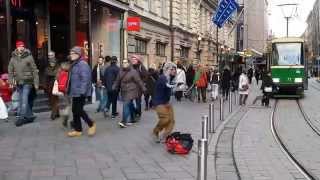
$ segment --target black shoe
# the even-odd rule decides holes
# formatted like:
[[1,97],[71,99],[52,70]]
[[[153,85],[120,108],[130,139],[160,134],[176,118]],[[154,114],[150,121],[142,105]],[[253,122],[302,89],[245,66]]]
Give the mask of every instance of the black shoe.
[[121,127],[119,128],[126,128],[127,127],[125,123],[121,122],[120,122],[117,124]]
[[18,127],[22,126],[24,123],[24,119],[20,118],[15,122],[15,126]]

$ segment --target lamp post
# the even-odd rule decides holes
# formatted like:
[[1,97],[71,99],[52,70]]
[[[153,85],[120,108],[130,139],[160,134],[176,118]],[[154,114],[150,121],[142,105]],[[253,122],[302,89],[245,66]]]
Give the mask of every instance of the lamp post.
[[286,35],[288,38],[289,34],[289,20],[293,17],[294,13],[294,11],[295,11],[298,4],[294,3],[290,3],[292,4],[282,4],[278,5],[281,9],[285,19],[286,19]]
[[197,52],[197,57],[199,61],[200,64],[201,60],[200,55],[201,57],[200,44],[202,39],[200,35],[198,37]]

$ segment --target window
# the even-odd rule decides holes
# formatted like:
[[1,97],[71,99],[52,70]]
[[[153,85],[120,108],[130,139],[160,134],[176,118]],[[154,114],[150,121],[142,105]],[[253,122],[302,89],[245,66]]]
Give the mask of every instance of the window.
[[136,42],[135,51],[136,53],[145,54],[146,54],[147,46],[147,42],[143,40],[137,39],[136,38]]
[[165,56],[165,54],[166,44],[158,42],[156,44],[156,55],[159,56]]
[[161,0],[161,16],[164,17],[168,17],[167,4],[167,0]]
[[303,64],[302,59],[301,61],[302,53],[302,44],[300,43],[278,43],[280,44],[275,44],[274,47],[273,53],[274,65],[298,65]]
[[189,56],[189,48],[181,46],[180,57],[183,58],[188,58]]

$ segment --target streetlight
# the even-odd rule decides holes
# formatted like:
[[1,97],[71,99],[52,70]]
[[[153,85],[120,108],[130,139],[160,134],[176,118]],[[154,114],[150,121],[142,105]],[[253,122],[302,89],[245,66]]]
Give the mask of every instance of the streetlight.
[[198,38],[197,51],[197,56],[199,57],[196,57],[200,60],[198,61],[201,62],[200,53],[201,53],[200,50],[200,45],[202,38],[199,34]]
[[295,11],[298,4],[294,3],[290,4],[282,4],[278,5],[281,9],[285,19],[286,19],[287,36],[288,38],[289,34],[289,21],[292,17],[294,15],[294,11]]

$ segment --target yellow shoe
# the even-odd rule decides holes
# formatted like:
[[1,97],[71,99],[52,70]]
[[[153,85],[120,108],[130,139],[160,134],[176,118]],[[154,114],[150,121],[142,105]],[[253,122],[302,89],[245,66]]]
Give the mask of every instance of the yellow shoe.
[[93,126],[88,129],[88,135],[91,136],[95,135],[96,133],[96,123],[93,123]]
[[82,134],[82,132],[76,131],[71,131],[70,133],[69,131],[67,135],[70,137],[80,137]]

